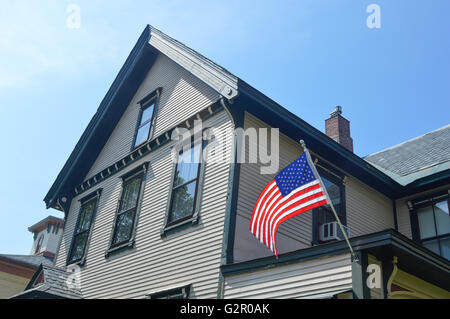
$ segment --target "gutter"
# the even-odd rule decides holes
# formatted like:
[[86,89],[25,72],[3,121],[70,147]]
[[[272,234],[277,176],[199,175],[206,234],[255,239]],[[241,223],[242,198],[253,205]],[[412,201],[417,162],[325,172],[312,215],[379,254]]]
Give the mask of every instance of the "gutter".
[[[332,151],[339,157],[346,160],[353,167],[352,172],[356,168],[368,178],[374,179],[377,184],[375,188],[380,192],[392,199],[398,197],[404,187],[389,176],[382,172],[372,165],[355,154],[349,151],[323,133],[307,123],[297,116],[246,83],[240,79],[239,84],[239,91],[245,96],[254,102],[264,107],[268,112],[270,116],[276,115],[280,120],[287,123],[293,127],[302,130],[306,137],[302,137],[309,145],[313,144],[320,145],[322,149],[327,149]],[[313,151],[326,158],[323,153],[313,149]],[[373,183],[368,183],[366,180],[365,182],[373,187]],[[258,112],[263,111],[259,108]]]
[[[280,255],[278,257],[272,256],[233,264],[229,264],[221,266],[221,270],[224,276],[229,275],[233,275],[278,267],[294,263],[303,262],[308,260],[332,256],[340,254],[350,254],[345,240],[339,241],[320,245]],[[445,272],[450,273],[450,262],[442,257],[435,254],[392,229],[388,229],[383,231],[357,237],[350,238],[350,242],[356,251],[360,251],[390,245],[398,248],[417,258],[428,263]]]

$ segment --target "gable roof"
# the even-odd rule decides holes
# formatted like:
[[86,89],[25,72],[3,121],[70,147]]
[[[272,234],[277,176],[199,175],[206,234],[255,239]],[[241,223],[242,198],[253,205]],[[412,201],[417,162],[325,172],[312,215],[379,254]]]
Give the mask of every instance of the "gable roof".
[[418,137],[365,157],[366,160],[402,185],[407,185],[423,177],[443,172],[450,169],[450,124],[444,127]]
[[44,199],[47,206],[62,210],[63,203],[59,202],[59,199],[71,194],[74,186],[81,183],[91,167],[131,100],[159,53],[163,53],[203,81],[218,92],[232,98],[237,95],[237,78],[227,71],[210,60],[151,26],[147,25],[138,40],[101,103],[72,152]]
[[[69,277],[72,273],[67,272],[63,269],[51,266],[41,265],[34,275],[31,279],[24,291],[10,298],[13,299],[45,298],[58,298],[79,299],[83,298],[83,296],[80,289],[67,284],[69,281]],[[43,282],[33,286],[36,280],[41,275],[43,275]]]
[[[320,131],[313,127],[222,67],[190,48],[151,26],[147,25],[87,127],[44,199],[47,206],[62,210],[65,205],[59,199],[68,196],[73,196],[73,188],[81,183],[103,147],[159,53],[164,54],[198,78],[221,95],[223,99],[235,101],[229,108],[241,108],[256,115],[262,120],[273,127],[279,127],[280,131],[295,140],[303,139],[311,150],[322,157],[327,159],[380,192],[391,198],[397,198],[402,191],[402,185],[387,174],[379,170],[369,162],[349,151]],[[66,204],[70,203],[69,199]]]

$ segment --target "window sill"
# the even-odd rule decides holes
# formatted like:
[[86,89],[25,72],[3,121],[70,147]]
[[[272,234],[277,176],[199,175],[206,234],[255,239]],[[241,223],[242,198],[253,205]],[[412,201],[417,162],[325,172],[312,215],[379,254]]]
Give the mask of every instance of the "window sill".
[[68,262],[66,263],[66,267],[75,266],[83,267],[85,265],[86,261],[86,257],[83,257],[83,258],[77,261],[72,262]]
[[182,221],[176,224],[171,225],[169,226],[165,226],[161,231],[161,238],[167,237],[169,235],[183,230],[190,227],[197,225],[199,222],[199,215],[195,215],[190,218]]
[[135,240],[133,237],[130,241],[124,243],[117,246],[111,247],[105,252],[105,258],[107,258],[114,254],[116,254],[122,252],[122,251],[134,248]]

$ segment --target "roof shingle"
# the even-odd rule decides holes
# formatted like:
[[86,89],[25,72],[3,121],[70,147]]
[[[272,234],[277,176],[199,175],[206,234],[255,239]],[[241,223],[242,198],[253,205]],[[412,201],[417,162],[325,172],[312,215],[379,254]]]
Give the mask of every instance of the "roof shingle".
[[450,124],[444,127],[387,149],[365,157],[364,159],[390,176],[400,184],[405,185],[424,176],[434,174],[446,170],[450,168]]
[[[74,285],[70,283],[69,277],[71,274],[63,269],[51,266],[41,265],[37,272],[28,285],[26,290],[10,298],[13,299],[25,299],[31,296],[37,296],[39,299],[39,293],[45,294],[47,297],[51,296],[55,298],[82,299],[83,297],[81,290]],[[36,285],[35,287],[32,286],[37,276],[42,270],[44,277],[44,282]]]

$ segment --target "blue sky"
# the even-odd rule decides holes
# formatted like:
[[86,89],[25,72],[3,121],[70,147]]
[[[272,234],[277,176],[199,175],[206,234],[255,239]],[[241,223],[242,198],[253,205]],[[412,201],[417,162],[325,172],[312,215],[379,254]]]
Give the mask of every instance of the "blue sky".
[[[364,156],[447,125],[450,117],[450,40],[448,36],[450,0],[407,0],[383,1],[379,0],[229,1],[56,1],[3,1],[0,17],[0,142],[3,150],[0,162],[3,171],[0,189],[2,204],[0,211],[0,253],[27,254],[31,248],[32,236],[26,228],[48,215],[62,216],[57,210],[46,210],[42,200],[62,167],[146,24],[151,24],[223,66],[320,130],[324,130],[324,121],[336,105],[343,105],[344,115],[350,120],[356,155]],[[381,9],[381,29],[368,29],[366,7],[377,3]],[[81,8],[81,24],[79,29],[69,29],[66,24],[68,5],[73,3]]]

